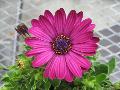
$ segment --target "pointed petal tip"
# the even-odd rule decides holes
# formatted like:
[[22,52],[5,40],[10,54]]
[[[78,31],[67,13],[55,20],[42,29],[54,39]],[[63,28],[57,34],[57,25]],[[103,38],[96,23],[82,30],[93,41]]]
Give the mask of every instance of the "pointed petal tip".
[[53,14],[49,11],[51,10],[45,10],[44,15],[44,16],[51,15]]
[[65,19],[66,19],[66,13],[64,9],[62,8],[58,9],[60,10]]
[[72,14],[76,14],[76,11],[75,10],[71,10],[70,13]]
[[80,13],[79,11],[77,15],[82,15],[83,17],[83,11],[80,11]]
[[61,11],[59,10],[58,9],[55,13],[55,15],[60,14],[61,14]]
[[88,20],[87,21],[92,23],[92,19],[91,18],[88,18],[84,20]]
[[44,14],[45,13],[50,12],[49,10],[45,10]]
[[60,13],[58,14],[62,13],[61,14],[64,12],[65,12],[63,8],[58,9],[55,13],[55,14]]
[[62,8],[59,9],[60,11],[65,13],[65,10]]
[[30,57],[29,52],[30,51],[26,51],[24,54],[25,56]]
[[53,80],[55,79],[55,76],[49,76],[50,79]]
[[91,24],[93,26],[94,26],[95,29],[96,25],[95,24]]
[[32,67],[35,68],[39,66],[36,65],[36,61],[34,59],[32,62]]
[[40,15],[39,18],[39,20],[44,19],[42,18],[46,18],[42,15]]
[[48,78],[48,72],[47,74],[44,70],[43,76],[44,78]]
[[37,40],[37,38],[35,37],[27,37],[26,39],[25,37],[25,42],[26,44],[31,41],[33,40]]
[[36,19],[32,19],[31,22],[32,26],[36,27],[37,25],[39,28],[39,21]]
[[100,40],[100,38],[98,37],[94,37],[92,38],[94,42],[94,43],[98,43]]
[[82,11],[78,13],[77,12],[77,17],[78,15],[80,22],[82,20],[83,16],[83,12]]
[[60,10],[64,10],[64,8],[60,8]]
[[26,42],[24,43],[28,45],[28,40],[30,39],[26,38],[25,39],[24,41]]
[[33,27],[32,27],[28,29],[28,33],[32,34],[32,29],[34,29],[34,27],[36,24],[35,23],[31,25],[33,25]]
[[38,21],[37,19],[32,19],[31,22]]
[[65,81],[69,82],[72,82],[74,80],[72,79],[70,79]]
[[35,62],[37,61],[35,60],[32,61],[32,66],[33,68],[37,68],[40,67],[39,63]]
[[81,22],[85,23],[83,24],[91,24],[92,23],[92,19],[91,18],[87,18]]
[[25,44],[27,44],[28,46],[29,41],[33,39],[35,37],[29,37],[25,38],[24,42],[25,40]]

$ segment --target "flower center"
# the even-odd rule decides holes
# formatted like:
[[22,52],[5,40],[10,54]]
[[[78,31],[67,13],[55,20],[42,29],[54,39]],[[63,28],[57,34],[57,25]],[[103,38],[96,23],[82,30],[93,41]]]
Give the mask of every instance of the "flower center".
[[59,35],[61,36],[56,37],[52,44],[53,49],[55,52],[55,53],[60,55],[63,54],[67,53],[71,48],[71,43],[69,38],[63,35]]

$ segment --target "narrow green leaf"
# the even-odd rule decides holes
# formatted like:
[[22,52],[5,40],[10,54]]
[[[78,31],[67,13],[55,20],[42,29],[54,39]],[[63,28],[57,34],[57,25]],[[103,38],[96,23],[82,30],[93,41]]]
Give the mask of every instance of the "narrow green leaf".
[[81,83],[82,83],[80,78],[75,78],[74,83],[74,85],[81,85]]
[[59,86],[61,82],[62,81],[56,79],[52,81],[51,82],[52,86],[53,85],[56,90],[57,86],[58,88]]
[[105,90],[99,85],[101,84],[96,83],[95,88],[94,86],[94,90]]
[[95,71],[96,75],[103,73],[108,74],[108,66],[104,64],[99,64],[101,65],[95,66]]
[[106,79],[106,75],[103,73],[102,73],[96,76],[96,82],[99,83],[100,83]]
[[71,90],[78,90],[77,87],[75,87]]
[[116,63],[115,58],[113,58],[107,63],[108,67],[109,74],[111,74],[115,68]]
[[45,90],[49,90],[51,85],[50,81],[48,81],[44,84],[45,86]]
[[1,80],[5,82],[9,81],[9,77],[6,77]]

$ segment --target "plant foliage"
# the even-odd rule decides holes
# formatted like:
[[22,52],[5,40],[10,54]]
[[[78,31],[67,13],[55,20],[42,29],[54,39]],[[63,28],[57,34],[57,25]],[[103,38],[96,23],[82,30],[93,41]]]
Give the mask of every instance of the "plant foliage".
[[[43,75],[44,67],[38,68],[32,68],[31,63],[31,62],[33,59],[34,58],[29,58],[27,57],[23,54],[19,55],[18,54],[18,58],[15,65],[8,67],[8,72],[3,76],[2,80],[4,83],[4,88],[3,86],[0,90],[120,90],[120,84],[118,83],[112,84],[109,79],[109,75],[112,73],[115,68],[115,58],[112,58],[108,63],[102,64],[96,60],[98,59],[97,55],[90,57],[86,57],[90,59],[92,63],[92,67],[91,68],[88,72],[84,73],[83,77],[81,78],[75,78],[73,82],[69,83],[63,80],[53,80],[53,81],[47,78],[44,78]],[[29,49],[27,46],[26,49]]]

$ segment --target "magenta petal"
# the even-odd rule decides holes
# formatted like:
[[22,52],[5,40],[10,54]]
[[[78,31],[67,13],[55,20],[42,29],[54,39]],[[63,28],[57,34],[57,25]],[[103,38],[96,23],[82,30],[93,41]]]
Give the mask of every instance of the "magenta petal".
[[48,78],[49,76],[49,70],[45,70],[43,74],[44,78]]
[[69,82],[72,82],[74,77],[73,75],[68,68],[67,66],[66,71],[66,73],[65,80]]
[[44,52],[40,54],[36,55],[35,60],[32,61],[32,66],[35,67],[39,67],[45,64],[52,58],[53,54],[53,52],[51,52],[47,51],[49,52]]
[[78,77],[82,77],[82,71],[80,66],[72,59],[73,57],[68,54],[65,55],[66,59],[67,65],[69,69],[72,73],[74,76]]
[[61,8],[59,9],[62,14],[63,18],[63,21],[65,25],[66,19],[66,14],[63,8]]
[[83,20],[82,22],[75,25],[73,30],[71,34],[71,38],[72,37],[81,32],[82,34],[82,30],[83,31],[88,28],[92,21],[89,17],[88,19]]
[[35,27],[39,27],[40,25],[38,20],[36,19],[32,19],[31,22],[32,26]]
[[56,74],[55,69],[55,60],[53,60],[50,66],[50,67],[51,68],[47,67],[49,71],[49,75],[48,75],[51,80],[54,80],[52,79],[56,78],[55,72]]
[[27,31],[30,31],[28,32],[32,34],[38,38],[44,41],[46,41],[51,42],[52,40],[50,37],[39,28],[37,27],[33,27],[31,28]]
[[[49,61],[45,68],[44,74],[43,74],[45,78],[49,77],[49,70],[52,64],[52,63],[54,60],[52,57],[50,61],[49,59]],[[54,75],[55,77],[55,72]],[[53,57],[54,57],[54,56],[53,55]]]
[[72,58],[78,65],[86,70],[90,69],[91,65],[91,62],[86,58],[85,58],[82,56],[72,52],[70,52],[70,55],[74,57]]
[[44,16],[49,20],[51,24],[54,24],[54,17],[50,11],[48,10],[47,10],[44,12]]
[[87,42],[89,40],[93,37],[93,32],[87,32],[85,33],[81,34],[83,33],[79,33],[75,36],[70,38],[72,38],[72,43],[75,44]]
[[92,39],[87,42],[89,43],[97,43],[101,40],[97,37],[92,37]]
[[77,44],[73,45],[73,48],[72,49],[82,52],[95,52],[98,47],[98,45],[94,43],[85,43],[81,44]]
[[69,35],[72,30],[74,26],[74,24],[76,20],[76,12],[77,11],[74,10],[70,11],[70,12],[67,18],[65,26],[64,33],[67,35]]
[[25,55],[29,57],[32,56],[34,56],[43,52],[47,51],[51,51],[51,48],[47,48],[43,47],[45,48],[34,48],[31,50],[26,52]]
[[63,56],[57,56],[55,60],[55,67],[56,77],[59,79],[64,79],[64,78],[66,74],[66,66],[65,57]]
[[25,39],[25,43],[29,46],[33,48],[37,48],[40,47],[38,48],[43,47],[50,47],[50,43],[42,41],[40,39],[33,37],[29,37]]
[[82,52],[82,55],[87,56],[92,56],[96,54],[96,51],[92,52]]
[[39,20],[40,25],[43,31],[44,31],[50,36],[53,38],[55,37],[55,32],[54,28],[48,19],[44,16],[40,15]]
[[86,32],[93,31],[95,27],[95,24],[91,24],[87,29],[82,32]]
[[53,80],[56,76],[55,75],[54,62],[55,61],[54,56],[53,57],[48,63],[45,69],[44,74],[43,74],[46,79],[48,77]]
[[96,54],[96,51],[92,52],[81,52],[77,50],[73,49],[72,50],[72,51],[80,55],[85,56],[92,56]]
[[77,18],[75,24],[76,25],[80,23],[83,17],[83,12],[82,11],[77,14]]
[[57,10],[55,14],[55,25],[58,35],[62,34],[63,33],[64,23],[64,17],[61,11],[59,10]]

